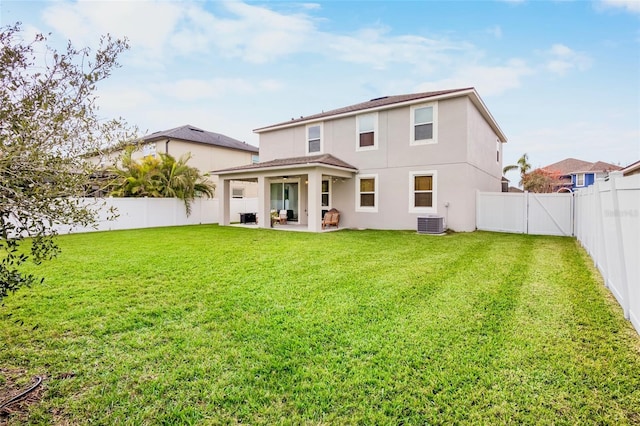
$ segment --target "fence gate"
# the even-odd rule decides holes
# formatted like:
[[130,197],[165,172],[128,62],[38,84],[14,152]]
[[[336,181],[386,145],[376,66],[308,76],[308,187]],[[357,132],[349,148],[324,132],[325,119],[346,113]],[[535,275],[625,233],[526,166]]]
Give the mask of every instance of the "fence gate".
[[521,193],[478,192],[476,203],[476,229],[489,231],[543,235],[573,236],[574,218],[574,210],[573,194],[568,193],[539,194],[526,192]]

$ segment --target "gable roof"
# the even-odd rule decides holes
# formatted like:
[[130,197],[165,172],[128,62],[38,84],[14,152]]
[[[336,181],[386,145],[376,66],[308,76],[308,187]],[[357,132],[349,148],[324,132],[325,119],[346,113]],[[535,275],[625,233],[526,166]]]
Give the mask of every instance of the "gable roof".
[[152,133],[142,138],[142,142],[149,142],[156,141],[160,139],[177,139],[189,142],[193,142],[256,153],[259,151],[257,147],[218,133],[206,131],[190,125],[185,125],[171,129]]
[[593,163],[573,158],[568,158],[544,167],[542,169],[555,171],[559,172],[563,175],[569,175],[577,173],[592,172],[597,173],[595,172],[613,171],[622,169],[618,166],[600,161]]
[[214,174],[222,174],[243,171],[250,171],[268,169],[291,168],[298,168],[302,166],[323,165],[342,169],[346,169],[356,172],[357,168],[330,154],[321,154],[321,155],[276,159],[264,162],[213,171]]
[[299,125],[303,123],[318,122],[325,118],[334,118],[350,116],[365,112],[370,112],[388,109],[415,104],[425,101],[432,101],[464,96],[468,96],[498,136],[502,142],[507,142],[507,139],[491,114],[473,87],[466,88],[388,96],[380,97],[356,104],[291,120],[253,130],[257,133],[260,133]]

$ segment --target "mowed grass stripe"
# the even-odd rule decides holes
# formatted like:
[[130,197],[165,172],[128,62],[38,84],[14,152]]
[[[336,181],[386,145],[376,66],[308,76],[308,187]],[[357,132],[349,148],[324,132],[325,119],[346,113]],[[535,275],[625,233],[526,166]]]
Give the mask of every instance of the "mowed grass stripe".
[[[38,271],[47,275],[45,284],[8,298],[7,307],[29,323],[21,327],[4,318],[0,319],[0,362],[48,375],[46,399],[33,409],[30,423],[161,424],[442,424],[573,423],[632,424],[640,398],[634,374],[640,363],[632,332],[589,269],[573,239],[478,233],[433,237],[393,231],[345,231],[319,235],[197,226],[68,236],[62,237],[63,255]],[[35,322],[40,328],[26,333]]]

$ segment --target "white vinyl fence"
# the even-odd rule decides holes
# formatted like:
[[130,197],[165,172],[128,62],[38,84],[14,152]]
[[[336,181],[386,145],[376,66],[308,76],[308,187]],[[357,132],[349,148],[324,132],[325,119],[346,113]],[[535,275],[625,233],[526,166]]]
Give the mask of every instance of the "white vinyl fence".
[[476,229],[499,232],[518,233],[545,235],[573,236],[573,196],[569,193],[539,194],[526,192],[522,193],[478,192],[476,206]]
[[575,192],[575,231],[576,237],[594,261],[594,263],[603,276],[605,283],[622,307],[626,318],[630,320],[640,334],[640,175],[622,177],[612,173],[608,181],[597,181],[594,185]]
[[609,289],[622,307],[626,318],[630,320],[640,334],[640,175],[624,177],[619,173],[611,173],[608,181],[597,181],[594,185],[571,194],[493,193],[479,192],[477,198],[477,229],[489,231],[549,235],[575,236],[591,257]]
[[[192,203],[190,216],[186,215],[184,203],[180,199],[168,198],[87,198],[82,200],[88,207],[98,211],[98,222],[96,227],[76,227],[62,226],[56,227],[59,233],[102,231],[171,226],[218,223],[219,203],[217,198],[212,199],[202,198],[197,199]],[[231,199],[230,210],[232,222],[240,221],[240,213],[253,213],[257,211],[257,198],[243,198],[241,199]],[[108,220],[109,210],[112,206],[118,216],[113,220]]]

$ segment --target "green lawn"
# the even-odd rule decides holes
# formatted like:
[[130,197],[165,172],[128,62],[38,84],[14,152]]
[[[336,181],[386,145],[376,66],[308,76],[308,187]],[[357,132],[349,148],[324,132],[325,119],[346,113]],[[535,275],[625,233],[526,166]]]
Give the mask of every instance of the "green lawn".
[[46,277],[45,283],[9,296],[0,311],[0,388],[5,380],[1,371],[26,370],[24,386],[36,375],[46,375],[41,401],[31,406],[28,418],[4,417],[11,424],[289,424],[293,425],[376,424],[640,424],[640,340],[595,274],[590,261],[574,239],[486,233],[455,234],[439,237],[392,231],[344,231],[321,234],[298,233],[211,226],[194,226],[61,236],[62,255],[33,270]]

